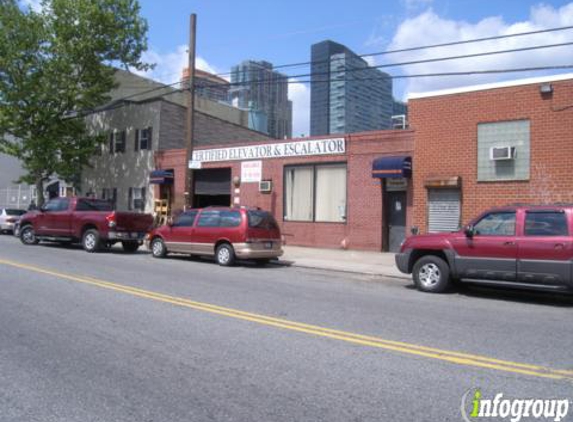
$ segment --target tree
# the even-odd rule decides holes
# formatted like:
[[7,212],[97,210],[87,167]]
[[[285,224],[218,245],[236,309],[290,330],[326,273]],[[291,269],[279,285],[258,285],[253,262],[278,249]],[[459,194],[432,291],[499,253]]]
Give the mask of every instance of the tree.
[[74,178],[104,140],[105,135],[90,133],[82,116],[87,112],[109,101],[109,93],[114,86],[114,66],[144,70],[152,67],[140,59],[147,46],[146,35],[148,26],[146,20],[139,16],[140,8],[137,0],[43,0],[41,11],[23,10],[16,0],[0,0],[0,151],[18,158],[27,173],[20,181],[36,185],[38,206],[44,204],[43,183],[55,174],[68,181]]

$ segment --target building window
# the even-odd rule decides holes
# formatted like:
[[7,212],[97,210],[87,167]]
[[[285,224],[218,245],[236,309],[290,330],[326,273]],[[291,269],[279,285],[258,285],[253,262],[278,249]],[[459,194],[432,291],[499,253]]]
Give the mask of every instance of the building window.
[[133,210],[144,211],[145,207],[146,197],[146,188],[129,188],[128,205],[128,210]]
[[102,191],[101,195],[101,199],[109,201],[112,205],[113,209],[116,209],[117,201],[117,188],[103,188]]
[[126,142],[126,131],[124,130],[122,131],[114,131],[110,133],[109,144],[109,148],[110,154],[117,153],[121,153],[125,152]]
[[530,172],[530,120],[519,120],[491,123],[478,124],[477,130],[478,134],[478,181],[498,181],[529,180]]
[[152,127],[148,127],[148,128],[136,130],[135,151],[142,150],[152,150]]
[[340,222],[346,222],[346,164],[328,164],[324,165],[298,166],[285,167],[285,190],[284,219],[288,221]]

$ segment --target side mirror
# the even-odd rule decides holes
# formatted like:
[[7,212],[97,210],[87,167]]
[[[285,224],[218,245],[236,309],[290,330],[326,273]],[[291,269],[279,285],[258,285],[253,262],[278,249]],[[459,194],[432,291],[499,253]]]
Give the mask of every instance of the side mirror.
[[168,217],[167,220],[166,224],[170,227],[172,227],[174,223],[173,217]]
[[472,239],[475,234],[475,229],[473,225],[469,225],[465,227],[464,232],[466,236],[467,237]]

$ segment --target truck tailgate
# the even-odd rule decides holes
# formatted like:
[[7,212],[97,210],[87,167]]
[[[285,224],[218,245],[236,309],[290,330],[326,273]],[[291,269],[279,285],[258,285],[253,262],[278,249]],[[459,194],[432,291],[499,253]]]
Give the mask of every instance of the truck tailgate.
[[115,212],[116,230],[118,231],[141,232],[147,232],[151,227],[153,223],[153,217],[149,214],[136,213],[126,212]]

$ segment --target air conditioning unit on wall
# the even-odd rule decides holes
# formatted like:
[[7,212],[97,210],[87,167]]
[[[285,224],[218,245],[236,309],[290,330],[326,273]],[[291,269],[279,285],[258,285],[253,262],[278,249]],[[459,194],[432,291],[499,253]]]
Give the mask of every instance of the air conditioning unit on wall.
[[496,147],[490,147],[490,160],[496,161],[501,160],[512,160],[516,158],[516,147],[512,146],[500,146]]
[[270,193],[272,190],[272,181],[268,180],[264,181],[260,181],[259,184],[259,192],[264,193]]

